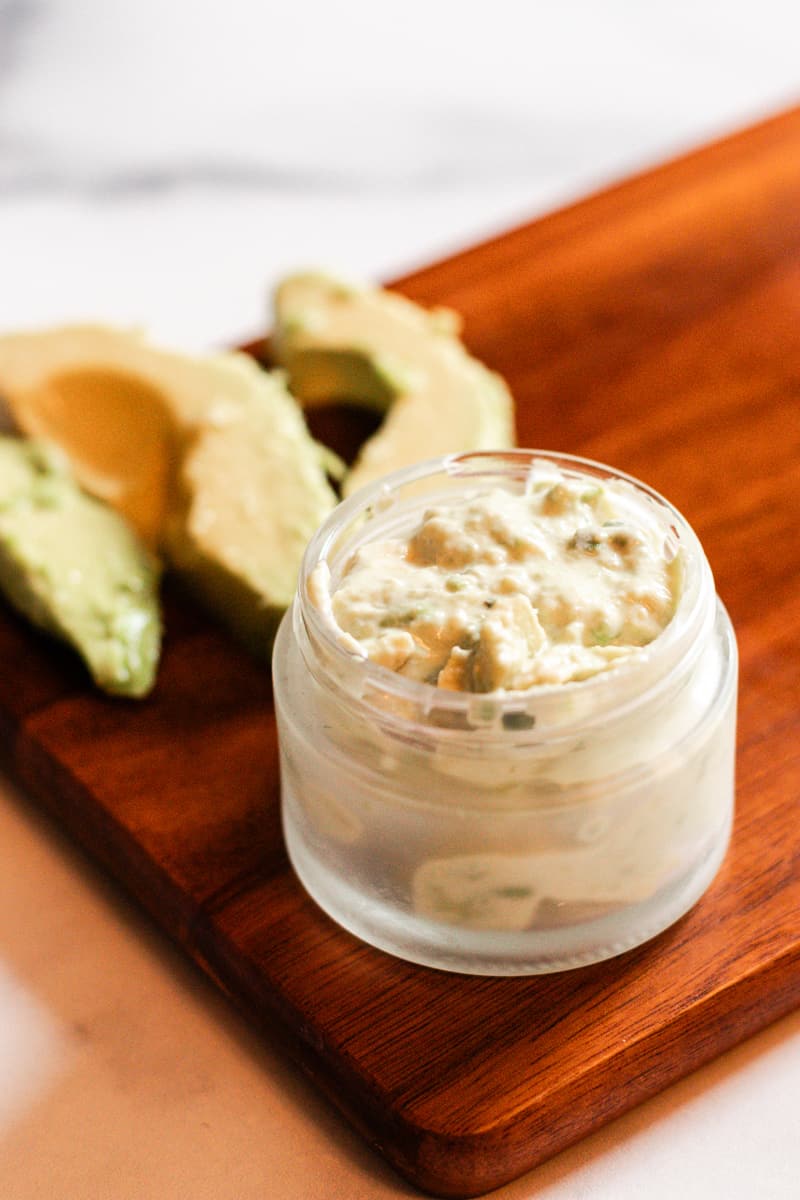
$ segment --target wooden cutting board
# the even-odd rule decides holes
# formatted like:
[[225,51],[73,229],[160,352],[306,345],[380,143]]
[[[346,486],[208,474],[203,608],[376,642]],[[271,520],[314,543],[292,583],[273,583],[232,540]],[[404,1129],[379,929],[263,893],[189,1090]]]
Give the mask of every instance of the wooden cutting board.
[[167,640],[159,684],[151,700],[137,705],[95,695],[71,657],[0,608],[0,746],[11,771],[258,1025],[270,1030],[374,1147],[419,1187],[441,1196],[473,1196],[508,1181],[751,1034],[800,1003],[800,111],[795,111],[413,275],[398,285],[419,302],[449,304],[464,313],[469,346],[507,377],[518,399],[520,444],[589,455],[639,476],[669,496],[697,528],[740,639],[741,669],[737,820],[731,850],[713,887],[690,914],[651,943],[610,962],[558,975],[517,979],[461,977],[406,964],[360,944],[325,917],[305,895],[290,871],[281,839],[275,730],[268,677],[174,589],[166,595]]

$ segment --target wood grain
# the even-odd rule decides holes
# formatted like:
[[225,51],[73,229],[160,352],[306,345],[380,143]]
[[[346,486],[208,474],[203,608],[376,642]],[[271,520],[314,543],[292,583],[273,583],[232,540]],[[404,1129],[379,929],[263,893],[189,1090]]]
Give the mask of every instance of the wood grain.
[[794,111],[402,280],[397,286],[419,302],[451,304],[465,315],[467,343],[508,378],[518,400],[520,444],[590,455],[641,477],[670,497],[700,533],[738,634],[741,653],[737,818],[731,850],[712,888],[690,914],[656,940],[613,961],[558,975],[524,979],[464,978],[409,965],[363,946],[328,920],[304,894],[290,871],[281,841],[274,718],[266,675],[171,587],[166,595],[168,639],[154,697],[139,705],[96,696],[70,656],[0,611],[0,747],[17,777],[138,900],[258,1025],[270,1029],[369,1141],[411,1181],[439,1196],[471,1196],[501,1185],[800,1004],[800,536],[800,111]]

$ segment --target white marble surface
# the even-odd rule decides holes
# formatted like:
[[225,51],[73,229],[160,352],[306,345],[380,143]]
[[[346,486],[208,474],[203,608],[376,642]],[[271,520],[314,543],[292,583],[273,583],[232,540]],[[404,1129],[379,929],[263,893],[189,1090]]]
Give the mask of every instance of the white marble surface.
[[[285,268],[316,263],[375,278],[392,275],[780,106],[800,93],[797,1],[750,3],[563,0],[559,5],[494,0],[491,5],[412,0],[399,4],[174,0],[0,0],[0,329],[85,317],[141,324],[182,346],[226,343],[261,329],[269,286]],[[57,1196],[65,1200],[261,1200],[361,1200],[412,1194],[345,1127],[271,1047],[255,1040],[213,993],[11,788],[0,780],[0,1196],[21,1200]],[[800,1017],[793,1016],[497,1195],[510,1200],[624,1200],[794,1198],[800,1176],[797,1100],[800,1079]]]

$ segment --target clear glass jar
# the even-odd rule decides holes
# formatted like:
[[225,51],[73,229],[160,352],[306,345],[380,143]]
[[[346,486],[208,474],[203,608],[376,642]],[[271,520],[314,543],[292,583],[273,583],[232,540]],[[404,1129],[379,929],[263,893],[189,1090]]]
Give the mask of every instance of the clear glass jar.
[[[279,733],[284,833],[293,867],[308,892],[331,917],[365,941],[405,959],[462,973],[510,975],[561,970],[616,955],[656,935],[685,913],[708,887],[725,854],[733,817],[737,651],[732,626],[715,593],[711,571],[697,536],[671,504],[647,487],[598,463],[540,452],[517,451],[450,456],[401,471],[342,502],[312,540],[304,557],[296,599],[282,622],[274,652],[274,684]],[[683,579],[676,610],[663,632],[635,658],[584,681],[484,694],[454,692],[406,678],[349,653],[309,594],[309,577],[320,562],[328,563],[333,591],[353,551],[366,541],[410,531],[427,507],[494,486],[521,492],[536,460],[546,460],[570,477],[628,481],[640,502],[663,523],[666,553],[681,555]]]

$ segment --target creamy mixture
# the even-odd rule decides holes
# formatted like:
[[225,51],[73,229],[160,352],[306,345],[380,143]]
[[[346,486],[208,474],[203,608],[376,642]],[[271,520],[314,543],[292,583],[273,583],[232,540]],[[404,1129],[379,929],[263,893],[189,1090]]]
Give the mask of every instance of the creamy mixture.
[[[523,486],[514,464],[493,487],[484,474],[451,478],[441,471],[344,513],[321,544],[333,550],[312,569],[295,621],[279,638],[276,698],[280,725],[284,819],[291,858],[311,894],[349,929],[403,957],[445,968],[491,973],[561,969],[608,956],[647,938],[680,915],[709,882],[727,842],[733,799],[736,657],[730,627],[717,607],[708,562],[682,519],[636,486],[520,456],[531,469]],[[408,678],[459,691],[403,696],[366,678],[361,665],[371,660]],[[308,637],[307,602],[314,606],[352,663]],[[605,681],[599,690],[579,683],[592,676]],[[536,688],[555,683],[555,695],[537,696]]]
[[680,582],[679,559],[665,542],[664,526],[623,482],[601,483],[589,476],[571,477],[546,466],[534,471],[522,494],[499,489],[471,493],[456,503],[428,508],[410,534],[367,542],[355,552],[331,596],[325,574],[312,579],[312,599],[336,626],[344,646],[404,676],[458,691],[524,690],[533,686],[583,680],[636,655],[664,629],[674,613]]

